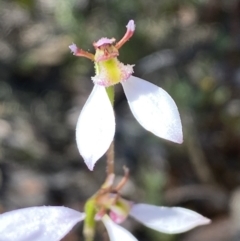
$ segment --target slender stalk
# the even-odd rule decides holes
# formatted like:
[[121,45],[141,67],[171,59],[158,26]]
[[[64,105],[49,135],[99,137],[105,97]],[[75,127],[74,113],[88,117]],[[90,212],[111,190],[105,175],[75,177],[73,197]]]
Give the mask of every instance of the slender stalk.
[[114,141],[113,141],[110,146],[106,154],[107,156],[107,166],[106,171],[108,176],[112,174],[114,174]]
[[124,171],[124,177],[122,179],[114,189],[114,191],[118,192],[124,187],[128,180],[129,176],[129,169],[125,166],[123,167]]
[[[107,166],[106,171],[108,176],[112,174],[114,174],[114,140],[113,140],[106,154],[107,158]],[[108,87],[106,89],[107,94],[112,105],[113,107],[114,105],[114,87],[112,86]]]

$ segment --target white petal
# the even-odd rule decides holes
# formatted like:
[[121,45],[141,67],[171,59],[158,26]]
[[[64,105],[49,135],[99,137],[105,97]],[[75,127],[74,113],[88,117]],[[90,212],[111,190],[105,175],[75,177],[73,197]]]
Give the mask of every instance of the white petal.
[[104,216],[104,218],[102,220],[108,232],[109,237],[110,241],[137,241],[137,239],[128,231],[122,227],[114,223],[108,216]]
[[113,139],[115,132],[115,121],[113,109],[109,99],[106,92],[105,87],[101,86],[95,85],[86,103],[83,108],[78,120],[76,130],[76,139],[78,148],[86,164],[91,171],[98,159],[106,152],[110,145]]
[[34,207],[21,209],[4,213],[0,215],[0,241],[60,241],[73,227],[76,223],[83,220],[85,216],[85,214],[79,212],[65,207],[46,207]]
[[177,207],[171,207],[173,208],[165,207],[161,207],[145,204],[134,204],[129,214],[138,221],[148,227],[161,232],[170,234],[179,233],[185,232],[195,227],[202,225],[209,224],[210,220],[195,212],[191,210],[183,208]]
[[133,114],[138,121],[143,127],[157,136],[177,143],[183,143],[182,127],[180,118],[178,110],[176,105],[174,101],[171,97],[166,91],[159,87],[151,83],[136,77],[132,76],[128,79],[122,83],[130,108]]

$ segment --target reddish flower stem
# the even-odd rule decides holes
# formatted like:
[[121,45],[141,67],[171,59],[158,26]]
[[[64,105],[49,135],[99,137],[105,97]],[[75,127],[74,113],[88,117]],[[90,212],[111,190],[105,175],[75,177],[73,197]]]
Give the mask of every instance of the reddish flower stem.
[[107,156],[107,176],[112,175],[110,174],[114,174],[114,141],[113,141],[110,146],[106,154]]
[[127,182],[129,177],[129,169],[125,166],[123,167],[124,171],[124,176],[118,184],[114,189],[114,191],[119,192],[124,186]]

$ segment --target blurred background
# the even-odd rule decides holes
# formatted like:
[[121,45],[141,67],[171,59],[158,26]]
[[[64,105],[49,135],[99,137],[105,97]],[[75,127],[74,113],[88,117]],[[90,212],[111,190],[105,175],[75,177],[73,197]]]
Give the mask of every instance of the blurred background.
[[[180,235],[164,235],[143,227],[129,218],[123,225],[133,233],[139,241],[240,241],[240,46],[240,1],[236,0],[140,0],[136,1],[114,0],[0,0],[0,194],[0,212],[36,205],[63,205],[82,211],[84,203],[99,187],[105,176],[105,156],[97,164],[93,173],[88,170],[78,152],[75,141],[75,127],[78,116],[93,87],[90,77],[94,75],[93,63],[87,59],[74,57],[67,47],[73,42],[83,49],[93,52],[92,43],[102,37],[115,37],[118,41],[125,32],[128,21],[134,18],[137,30],[131,40],[122,47],[119,59],[125,64],[135,64],[135,75],[158,85],[165,89],[177,103],[183,124],[184,142],[181,146],[156,137],[142,128],[132,116],[120,85],[116,86],[116,97],[115,106],[117,126],[115,141],[116,163],[116,172],[119,178],[123,175],[122,166],[126,165],[130,168],[131,177],[122,195],[131,200],[159,205],[187,207],[213,220],[211,225],[201,227]],[[80,224],[63,240],[68,241],[83,240]],[[107,235],[100,223],[96,240],[107,240]]]

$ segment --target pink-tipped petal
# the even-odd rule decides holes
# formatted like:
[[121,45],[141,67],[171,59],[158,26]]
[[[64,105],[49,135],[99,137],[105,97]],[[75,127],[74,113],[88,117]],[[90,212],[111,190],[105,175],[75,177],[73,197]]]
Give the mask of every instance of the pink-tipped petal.
[[135,25],[134,20],[130,20],[126,26],[128,31],[134,32],[135,30]]
[[69,48],[73,54],[74,55],[76,55],[78,50],[78,46],[77,48],[76,44],[72,43],[69,47]]
[[123,222],[126,218],[125,216],[122,216],[117,213],[113,211],[110,211],[109,215],[112,221],[115,221],[113,222],[119,224]]
[[69,208],[63,207],[46,207],[34,207],[21,209],[4,213],[0,215],[0,241],[60,241],[75,225],[77,223],[83,220],[85,216],[85,214],[79,212]]
[[97,85],[95,85],[87,101],[82,110],[77,123],[76,132],[76,138],[78,149],[84,160],[89,169],[93,170],[95,164],[100,157],[102,157],[109,147],[113,139],[115,132],[115,119],[113,109],[104,87]]
[[130,210],[133,204],[133,203],[129,201],[122,198],[119,198],[116,203],[109,208],[110,210],[109,215],[112,221],[113,221],[118,224],[119,224],[125,221],[125,220],[128,216]]
[[132,112],[134,116],[143,127],[157,136],[177,143],[182,143],[183,141],[182,127],[180,118],[178,110],[176,105],[174,101],[171,97],[166,91],[159,87],[151,83],[137,77],[131,76],[129,79],[122,83],[129,105]]
[[108,216],[104,216],[104,218],[102,220],[108,232],[109,237],[110,241],[137,241],[137,239],[128,231],[122,227],[114,223]]
[[115,46],[118,50],[119,49],[132,37],[135,30],[135,24],[133,20],[130,20],[126,26],[127,30],[125,34],[120,41],[117,42]]
[[205,225],[210,223],[210,220],[195,212],[191,210],[183,208],[177,207],[171,207],[173,208],[165,207],[161,207],[145,204],[134,204],[129,214],[138,221],[150,228],[164,233],[172,234],[185,232],[191,229],[201,225]]
[[95,48],[96,47],[100,47],[107,44],[111,44],[110,45],[114,43],[115,41],[115,39],[114,38],[108,39],[110,38],[102,38],[98,40],[98,41],[93,44]]

